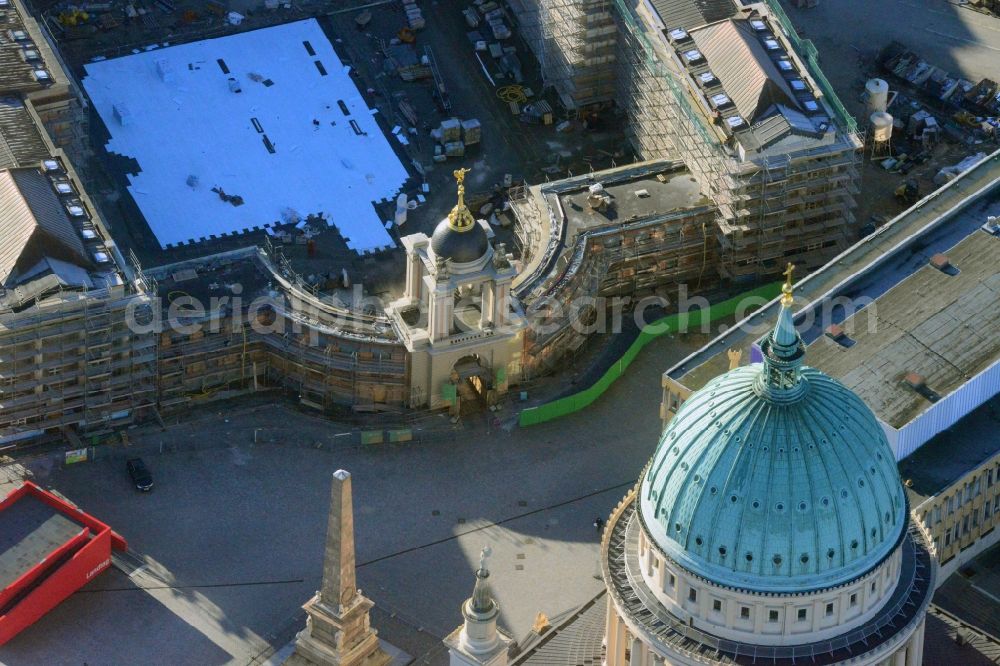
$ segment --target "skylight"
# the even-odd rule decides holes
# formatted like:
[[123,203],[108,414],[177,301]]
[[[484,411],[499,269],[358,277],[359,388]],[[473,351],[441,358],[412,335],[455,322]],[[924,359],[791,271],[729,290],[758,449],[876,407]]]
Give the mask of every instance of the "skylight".
[[718,93],[710,97],[712,104],[716,107],[722,107],[727,105],[731,103],[730,99],[727,95],[722,93]]
[[683,53],[683,56],[688,63],[703,59],[702,58],[702,55],[699,50],[695,49],[691,49]]

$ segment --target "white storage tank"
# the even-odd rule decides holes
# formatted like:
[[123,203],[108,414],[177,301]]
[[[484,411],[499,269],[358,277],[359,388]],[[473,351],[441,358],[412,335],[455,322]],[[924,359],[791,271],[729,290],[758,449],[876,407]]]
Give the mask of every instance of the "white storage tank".
[[866,85],[867,101],[867,111],[869,116],[874,113],[879,112],[885,112],[887,108],[889,86],[885,80],[878,78],[874,78],[867,81]]
[[875,143],[882,143],[889,142],[891,138],[893,127],[893,117],[889,114],[885,112],[875,112],[870,115],[870,120],[873,132],[873,139]]

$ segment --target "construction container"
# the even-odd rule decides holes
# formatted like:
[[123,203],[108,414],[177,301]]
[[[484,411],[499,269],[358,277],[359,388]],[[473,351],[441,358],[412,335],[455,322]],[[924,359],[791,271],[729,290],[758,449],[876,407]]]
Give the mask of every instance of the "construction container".
[[448,157],[462,157],[465,153],[465,144],[460,141],[454,141],[452,142],[448,142],[444,144],[445,154]]
[[462,137],[462,123],[456,118],[449,118],[441,122],[441,139],[443,143],[446,143],[460,141]]
[[466,146],[480,143],[482,130],[480,121],[477,119],[469,119],[461,122],[463,140]]

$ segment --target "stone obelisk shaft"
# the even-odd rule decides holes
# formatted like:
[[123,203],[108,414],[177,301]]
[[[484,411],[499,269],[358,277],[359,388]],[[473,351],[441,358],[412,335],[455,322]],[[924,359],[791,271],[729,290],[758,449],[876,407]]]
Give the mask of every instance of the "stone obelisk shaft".
[[375,630],[370,626],[369,613],[374,604],[356,589],[355,556],[351,477],[344,469],[333,473],[330,510],[328,520],[321,589],[303,607],[307,614],[306,628],[297,635],[294,651],[284,666],[387,666],[392,659],[381,647]]
[[324,603],[333,608],[350,600],[356,588],[355,553],[351,477],[349,473],[339,469],[333,476],[331,491],[331,504],[328,518],[321,597]]

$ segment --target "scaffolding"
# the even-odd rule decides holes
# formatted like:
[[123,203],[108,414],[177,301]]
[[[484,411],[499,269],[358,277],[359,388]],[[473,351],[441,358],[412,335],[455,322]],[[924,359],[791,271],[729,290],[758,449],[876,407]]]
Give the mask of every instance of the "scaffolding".
[[0,438],[13,441],[28,433],[50,429],[75,427],[88,433],[131,421],[140,409],[155,406],[156,336],[131,325],[133,314],[151,308],[149,296],[122,284],[103,289],[71,290],[59,288],[26,310],[0,312],[0,392],[4,406],[0,414]]
[[612,12],[611,0],[508,0],[508,7],[513,15],[522,38],[538,60],[544,85],[554,89],[564,107],[569,110],[576,110],[612,101],[615,90],[614,73],[617,33]]
[[701,183],[703,193],[714,201],[718,209],[716,226],[719,248],[718,274],[732,283],[752,283],[780,273],[789,260],[813,269],[849,245],[857,225],[853,212],[858,186],[863,143],[853,119],[846,112],[819,69],[811,42],[799,38],[778,8],[772,15],[801,58],[839,124],[838,139],[833,144],[789,154],[743,155],[736,150],[732,138],[713,125],[704,105],[697,99],[675,57],[650,39],[651,20],[625,0],[615,0],[619,39],[617,100],[628,117],[629,137],[638,154],[645,159],[680,158]]

